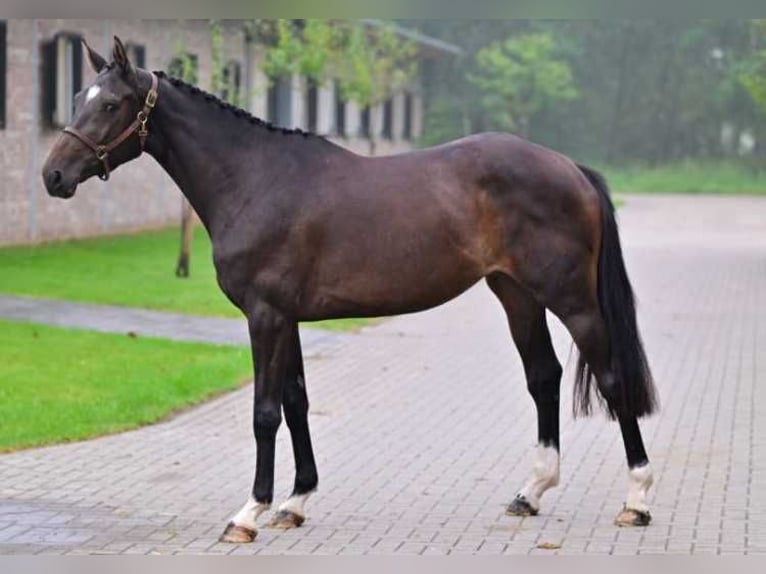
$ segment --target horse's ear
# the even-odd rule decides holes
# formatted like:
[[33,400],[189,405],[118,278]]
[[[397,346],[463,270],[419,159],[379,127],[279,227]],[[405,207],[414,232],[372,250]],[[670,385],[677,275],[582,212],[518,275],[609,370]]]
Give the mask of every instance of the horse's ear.
[[114,36],[113,57],[114,61],[117,65],[122,73],[125,80],[132,86],[137,86],[136,72],[127,55],[127,51],[118,36]]
[[81,42],[86,52],[88,64],[97,75],[107,64],[106,60],[99,54],[93,50],[91,48],[87,43],[84,38],[81,38]]

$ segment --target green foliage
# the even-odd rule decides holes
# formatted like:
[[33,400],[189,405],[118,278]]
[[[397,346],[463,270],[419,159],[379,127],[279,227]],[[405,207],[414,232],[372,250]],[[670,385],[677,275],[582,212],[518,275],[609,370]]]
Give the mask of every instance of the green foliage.
[[[224,72],[226,65],[225,61],[224,32],[221,20],[208,20],[211,46],[211,70],[209,91],[220,95],[224,93],[231,94],[230,101],[236,105],[238,95],[231,77],[227,78]],[[198,60],[187,51],[187,46],[178,38],[174,47],[174,55],[168,69],[169,74],[195,85],[199,85]]]
[[428,112],[425,116],[425,123],[422,135],[418,144],[421,146],[430,146],[435,145],[458,138],[464,135],[463,131],[464,125],[460,121],[455,121],[456,112],[453,99],[447,96],[443,96],[430,102],[428,108]]
[[342,46],[342,55],[336,65],[338,85],[343,99],[354,101],[363,107],[379,104],[411,82],[416,72],[416,62],[417,46],[412,42],[402,38],[391,24],[385,23],[379,26],[370,28],[358,22],[345,21],[336,23],[335,30],[338,41],[338,45]]
[[299,36],[295,32],[292,20],[278,19],[274,25],[274,31],[276,38],[275,44],[268,47],[264,64],[264,71],[269,78],[274,79],[291,74],[297,70],[303,49],[302,42]]
[[553,38],[550,34],[539,33],[519,36],[512,36],[503,42],[495,42],[480,50],[476,56],[478,71],[467,78],[482,91],[481,105],[492,118],[497,127],[517,130],[523,135],[527,135],[529,124],[534,115],[546,107],[562,101],[575,99],[578,95],[569,64],[558,56]]
[[[466,55],[462,58],[440,58],[424,68],[426,138],[431,140],[432,114],[439,113],[438,121],[450,123],[436,132],[445,136],[462,131],[470,133],[498,128],[498,121],[482,103],[483,90],[465,78],[481,73],[475,55],[488,44],[503,42],[508,38],[546,33],[555,39],[557,57],[568,64],[580,96],[566,102],[554,102],[535,113],[529,127],[529,139],[577,158],[613,163],[644,161],[652,164],[673,163],[686,158],[732,158],[750,152],[738,144],[752,137],[757,142],[752,154],[761,161],[766,157],[766,115],[760,110],[738,77],[742,62],[748,62],[753,53],[764,48],[758,25],[745,20],[666,21],[614,20],[525,21],[474,20],[470,21],[407,21],[405,25],[419,28],[425,33],[462,46]],[[764,72],[755,66],[745,69],[753,82],[763,78]]]
[[183,43],[179,41],[175,44],[174,55],[168,68],[168,73],[188,83],[196,85],[199,81],[198,72],[198,64],[196,60],[191,54],[186,51]]
[[[369,27],[359,22],[345,21],[336,23],[335,28],[338,46],[342,46],[342,56],[337,59],[335,70],[337,85],[341,98],[346,101],[350,100],[356,102],[360,107],[369,109],[383,102],[412,81],[417,69],[416,60],[417,48],[414,43],[401,37],[391,23],[383,23],[379,26]],[[376,146],[375,129],[368,136],[370,155],[375,155]]]
[[342,98],[346,100],[353,100],[363,107],[380,103],[411,80],[415,74],[417,48],[413,42],[402,38],[391,24],[372,26],[355,21],[307,19],[298,21],[281,19],[272,21],[254,21],[250,26],[251,33],[267,46],[264,71],[269,78],[273,79],[296,73],[309,77],[320,85],[332,78],[337,79]]
[[747,91],[752,98],[758,105],[761,110],[766,113],[766,50],[743,66],[739,76],[740,80]]
[[739,71],[738,78],[749,94],[758,105],[763,112],[766,112],[766,49],[753,55],[753,57],[742,64]]
[[298,72],[312,79],[319,84],[323,84],[329,77],[333,59],[338,57],[335,32],[330,22],[326,20],[308,19],[303,23],[302,36],[304,50],[299,61]]
[[[107,433],[113,433],[155,422],[182,408],[192,405],[223,391],[234,389],[253,375],[249,348],[165,341],[156,339],[80,331],[0,320],[0,422],[0,451],[87,438]],[[50,360],[52,351],[62,360]]]
[[223,99],[237,106],[242,104],[241,86],[237,86],[236,77],[233,67],[237,63],[233,61],[227,62],[224,43],[224,32],[222,24],[220,20],[210,20],[209,22],[211,45],[211,72],[210,91],[216,94]]
[[210,20],[209,24],[211,43],[211,60],[212,64],[211,75],[210,90],[214,93],[220,93],[224,87],[223,77],[224,59],[225,61],[222,26],[220,20]]
[[[415,75],[417,46],[400,35],[393,24],[383,23],[376,25],[355,21],[306,19],[307,20],[252,20],[247,27],[249,36],[266,46],[264,72],[272,81],[281,77],[299,74],[307,77],[319,86],[332,79],[336,80],[340,96],[344,101],[353,100],[363,108],[378,105],[409,83]],[[371,151],[374,152],[374,140],[370,138]]]
[[264,71],[269,78],[274,79],[295,73],[309,77],[318,84],[323,84],[329,78],[331,61],[338,56],[336,41],[336,35],[331,23],[326,20],[309,19],[298,22],[291,20],[280,19],[268,24],[262,21],[259,25],[260,35],[272,38],[268,47],[264,64]]
[[752,22],[752,35],[753,43],[756,47],[752,54],[741,62],[737,70],[737,77],[747,92],[760,109],[762,113],[766,113],[766,20],[759,20]]

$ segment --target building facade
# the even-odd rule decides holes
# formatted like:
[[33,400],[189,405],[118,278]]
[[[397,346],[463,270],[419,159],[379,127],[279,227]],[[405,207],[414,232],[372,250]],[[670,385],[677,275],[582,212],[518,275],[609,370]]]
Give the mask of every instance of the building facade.
[[[138,20],[0,20],[0,140],[2,176],[0,180],[0,245],[35,242],[122,232],[166,225],[179,220],[182,196],[173,182],[148,154],[120,168],[107,183],[94,178],[81,185],[76,196],[66,202],[47,196],[39,171],[49,149],[71,117],[73,95],[93,79],[94,74],[85,63],[80,37],[105,57],[110,55],[114,36],[120,36],[136,65],[148,69],[190,74],[200,88],[209,89],[213,72],[212,37],[208,21]],[[422,131],[423,104],[417,78],[412,85],[376,108],[362,110],[352,102],[342,102],[333,85],[315,86],[304,77],[294,76],[270,83],[262,70],[264,48],[247,40],[243,25],[236,21],[221,22],[223,44],[222,97],[277,125],[312,131],[358,153],[368,153],[370,136],[374,136],[377,156],[411,149]],[[427,58],[454,49],[421,36],[416,38]]]

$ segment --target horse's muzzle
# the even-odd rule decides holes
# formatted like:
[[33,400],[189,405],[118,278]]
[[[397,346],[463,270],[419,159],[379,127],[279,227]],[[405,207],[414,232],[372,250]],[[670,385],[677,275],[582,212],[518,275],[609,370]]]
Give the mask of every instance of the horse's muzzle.
[[77,182],[68,182],[59,169],[44,169],[42,173],[44,184],[50,196],[62,198],[71,198],[75,193],[77,186]]

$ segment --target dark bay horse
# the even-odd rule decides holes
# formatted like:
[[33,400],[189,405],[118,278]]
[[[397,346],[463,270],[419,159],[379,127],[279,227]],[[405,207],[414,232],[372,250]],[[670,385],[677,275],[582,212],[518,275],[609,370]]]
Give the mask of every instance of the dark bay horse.
[[230,521],[220,539],[231,542],[253,541],[257,518],[272,504],[276,433],[283,414],[291,434],[296,471],[293,493],[270,522],[285,529],[304,522],[304,503],[319,483],[308,425],[308,406],[298,327],[299,321],[398,314],[422,310],[444,303],[484,278],[505,309],[538,414],[538,455],[531,476],[508,506],[509,514],[537,515],[543,493],[559,482],[559,391],[562,369],[553,350],[545,316],[546,307],[562,320],[580,351],[575,386],[575,412],[589,413],[593,394],[620,426],[627,456],[629,484],[625,505],[615,520],[618,525],[647,525],[650,519],[646,496],[653,477],[636,419],[656,409],[654,386],[638,332],[632,291],[625,268],[612,206],[605,181],[598,173],[554,152],[509,134],[485,133],[424,150],[380,158],[360,157],[313,134],[277,128],[177,79],[133,67],[117,37],[110,63],[86,46],[87,57],[98,76],[77,98],[73,121],[51,150],[41,172],[50,195],[71,198],[78,184],[94,176],[107,177],[111,171],[146,151],[162,165],[192,204],[211,237],[219,286],[248,319],[255,370],[253,423],[257,452],[254,484],[248,502]]

